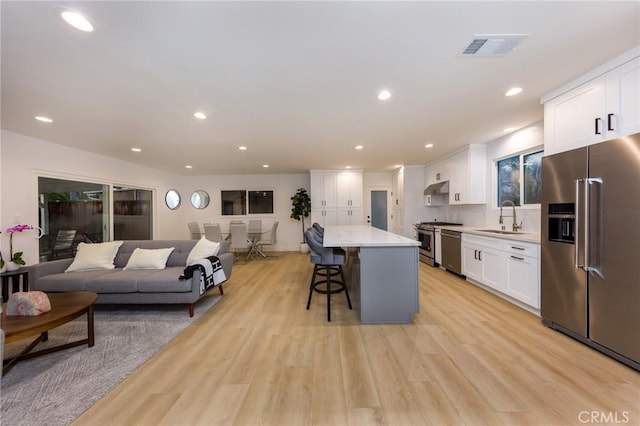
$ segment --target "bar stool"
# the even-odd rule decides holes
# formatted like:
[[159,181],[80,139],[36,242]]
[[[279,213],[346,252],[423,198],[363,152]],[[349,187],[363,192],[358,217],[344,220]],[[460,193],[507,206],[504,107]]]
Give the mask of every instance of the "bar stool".
[[[346,285],[346,281],[342,267],[346,260],[346,254],[343,249],[337,248],[327,248],[323,247],[321,237],[311,228],[305,232],[305,240],[309,246],[310,250],[310,260],[314,265],[314,269],[310,284],[310,289],[307,304],[307,310],[309,310],[313,291],[327,295],[327,318],[330,323],[331,320],[331,295],[345,291],[349,309],[353,309]],[[338,275],[341,279],[337,279]]]
[[324,233],[324,229],[319,223],[315,222],[312,224],[312,228],[316,231],[316,233],[322,237],[323,237]]

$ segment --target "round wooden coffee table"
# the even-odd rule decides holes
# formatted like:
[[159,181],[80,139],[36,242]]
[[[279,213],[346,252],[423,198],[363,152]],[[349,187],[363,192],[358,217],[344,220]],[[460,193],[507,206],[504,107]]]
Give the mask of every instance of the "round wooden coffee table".
[[[37,316],[6,316],[6,305],[1,317],[2,327],[5,333],[5,345],[31,336],[38,335],[38,337],[15,357],[7,360],[3,360],[2,375],[6,374],[18,361],[43,355],[76,346],[86,344],[90,347],[94,346],[93,305],[97,297],[96,293],[90,292],[69,292],[48,294],[51,305],[51,311]],[[48,331],[60,326],[86,313],[87,317],[87,338],[77,341],[44,349],[36,352],[31,352],[39,343],[48,340]]]

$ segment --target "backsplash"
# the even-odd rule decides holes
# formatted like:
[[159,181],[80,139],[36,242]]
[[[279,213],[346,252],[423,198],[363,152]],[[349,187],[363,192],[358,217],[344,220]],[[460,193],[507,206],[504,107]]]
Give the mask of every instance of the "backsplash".
[[[495,229],[500,229],[499,218],[500,210],[488,207],[488,205],[460,205],[432,207],[426,207],[427,216],[422,220],[427,221],[443,221],[461,223],[467,226],[485,227]],[[539,208],[524,208],[516,207],[516,214],[518,223],[523,222],[523,232],[536,233],[540,233],[541,227],[541,220]],[[510,216],[504,218],[504,226],[509,230],[513,220]],[[502,210],[504,214],[512,215],[511,208],[507,210]]]

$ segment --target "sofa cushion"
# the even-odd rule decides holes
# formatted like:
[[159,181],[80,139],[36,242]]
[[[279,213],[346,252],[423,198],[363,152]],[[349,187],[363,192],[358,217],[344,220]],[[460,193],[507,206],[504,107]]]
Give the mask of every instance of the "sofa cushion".
[[52,274],[41,277],[35,282],[34,289],[46,292],[87,291],[87,282],[99,276],[113,273],[113,270],[97,270],[95,271],[77,271],[73,272]]
[[133,252],[123,270],[138,269],[163,269],[166,267],[166,263],[169,256],[174,249],[174,247],[169,248],[157,249],[148,249],[136,248]]
[[190,292],[192,289],[193,281],[192,279],[184,280],[179,280],[179,277],[184,273],[184,267],[168,267],[163,270],[147,271],[148,274],[138,278],[137,284],[138,292],[143,293],[162,293],[185,292]]
[[210,241],[203,236],[194,246],[188,256],[186,262],[185,266],[188,266],[199,260],[204,259],[210,256],[215,256],[218,254],[220,247],[219,243]]
[[97,276],[87,281],[86,286],[86,290],[98,293],[134,293],[138,291],[137,284],[138,279],[144,276],[150,272],[150,270],[132,270],[124,271],[118,268],[118,269],[112,271],[108,274]]
[[135,248],[150,249],[170,248],[174,246],[174,250],[169,257],[166,264],[167,267],[176,266],[184,266],[188,255],[197,241],[195,240],[126,240],[118,251],[114,263],[117,268],[124,268]]
[[114,269],[114,259],[118,250],[123,243],[122,241],[114,241],[110,242],[88,244],[83,242],[77,245],[77,252],[71,265],[64,272],[83,271],[88,271],[106,269]]

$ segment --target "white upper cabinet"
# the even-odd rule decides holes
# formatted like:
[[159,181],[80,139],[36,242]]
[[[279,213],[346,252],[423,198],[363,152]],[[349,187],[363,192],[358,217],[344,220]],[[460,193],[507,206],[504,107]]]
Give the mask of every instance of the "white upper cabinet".
[[449,204],[479,204],[486,203],[486,145],[470,145],[468,149],[455,155],[449,159],[448,165],[449,177]]
[[362,207],[363,195],[363,176],[362,172],[341,172],[337,174],[337,205],[340,207]]
[[541,99],[544,104],[545,156],[635,133],[640,132],[640,59],[638,55],[638,49],[634,49],[582,78],[579,83],[568,85]]
[[311,187],[311,200],[312,208],[335,208],[337,204],[336,199],[336,172],[315,171],[311,171],[310,177]]
[[607,133],[613,137],[624,136],[640,132],[640,57],[636,59],[616,68],[607,74]]
[[362,211],[363,191],[363,176],[362,171],[349,171],[313,170],[310,172],[312,215],[312,222],[319,222],[322,226],[331,225],[354,225],[363,223]]
[[449,172],[448,163],[446,160],[447,159],[432,163],[427,167],[427,183],[428,185],[449,180]]

